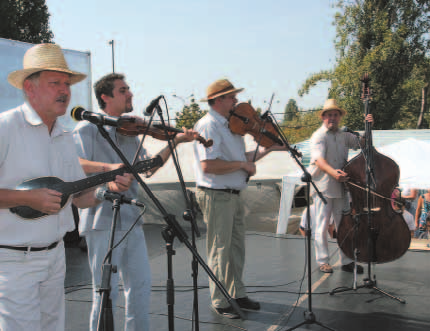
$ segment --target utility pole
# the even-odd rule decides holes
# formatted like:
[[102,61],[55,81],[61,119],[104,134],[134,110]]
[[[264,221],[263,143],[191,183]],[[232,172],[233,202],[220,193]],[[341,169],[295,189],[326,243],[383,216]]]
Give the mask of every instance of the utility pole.
[[111,44],[112,54],[112,72],[115,73],[114,52],[114,40],[110,40],[109,43],[110,46]]

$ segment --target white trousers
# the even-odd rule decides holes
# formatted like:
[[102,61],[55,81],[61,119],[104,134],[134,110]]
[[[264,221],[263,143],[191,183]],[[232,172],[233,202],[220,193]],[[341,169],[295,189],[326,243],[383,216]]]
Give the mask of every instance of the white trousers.
[[[148,331],[150,327],[150,320],[149,316],[150,308],[151,282],[151,273],[145,238],[142,228],[139,226],[134,229],[120,245],[114,249],[111,264],[117,266],[118,272],[111,274],[111,288],[110,297],[113,309],[117,308],[115,305],[118,295],[118,291],[119,275],[121,277],[124,288],[125,306],[125,326],[123,330],[130,331]],[[88,253],[93,285],[93,304],[90,319],[90,331],[96,331],[98,322],[101,297],[100,293],[96,291],[101,284],[101,280],[103,260],[108,250],[110,231],[100,231],[95,230],[85,233],[88,249]],[[117,243],[123,236],[126,231],[115,231],[115,243]]]
[[[328,246],[328,228],[332,217],[337,229],[342,218],[342,212],[345,207],[345,199],[341,198],[326,198],[328,204],[324,204],[317,194],[314,196],[315,218],[315,238],[314,243],[315,247],[316,261],[318,265],[327,263],[330,264],[329,257],[330,258]],[[350,259],[339,249],[340,255],[340,261],[342,265],[348,264],[353,261]]]
[[65,265],[65,251],[62,241],[57,247],[49,251],[31,252],[25,252],[0,248],[0,330],[23,331],[33,330],[38,331],[61,331],[65,329],[65,300],[64,283],[66,266]]

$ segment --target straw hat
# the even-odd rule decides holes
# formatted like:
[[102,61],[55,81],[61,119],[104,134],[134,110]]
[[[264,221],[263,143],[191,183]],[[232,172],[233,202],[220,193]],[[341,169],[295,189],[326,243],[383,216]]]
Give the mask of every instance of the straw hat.
[[238,93],[244,90],[244,88],[241,88],[237,89],[233,86],[231,82],[226,79],[220,79],[211,84],[207,89],[207,97],[200,100],[203,101],[207,101],[221,96],[224,95],[232,93]]
[[339,111],[340,115],[343,116],[346,114],[346,111],[338,106],[337,101],[334,99],[327,99],[320,113],[320,117],[321,117],[325,114],[324,113],[330,110],[335,110]]
[[27,50],[23,59],[23,69],[12,72],[8,75],[8,80],[11,85],[19,89],[23,89],[23,84],[26,78],[35,73],[42,71],[54,71],[67,73],[71,75],[71,84],[77,83],[85,79],[87,75],[70,70],[67,64],[60,46],[48,43],[46,44],[39,44]]

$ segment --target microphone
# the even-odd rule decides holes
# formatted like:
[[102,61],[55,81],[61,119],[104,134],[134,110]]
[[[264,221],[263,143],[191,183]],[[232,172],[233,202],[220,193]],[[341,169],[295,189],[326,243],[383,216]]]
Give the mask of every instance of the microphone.
[[123,203],[136,206],[145,208],[145,205],[141,202],[135,199],[132,199],[127,197],[122,194],[116,192],[112,192],[107,190],[103,187],[100,187],[96,189],[95,194],[97,199],[102,201],[105,200],[113,201],[114,200],[119,200],[121,204],[122,203]]
[[75,106],[71,111],[71,117],[77,121],[86,120],[96,125],[104,125],[116,127],[123,125],[124,120],[120,118],[106,115],[100,113],[96,113],[87,111],[81,106]]
[[151,102],[147,107],[144,113],[145,116],[151,116],[153,112],[155,107],[158,106],[159,101],[162,97],[163,99],[163,95],[161,95],[159,96],[151,101]]
[[358,137],[361,135],[357,132],[352,130],[345,126],[340,130],[343,132],[347,132],[352,134]]

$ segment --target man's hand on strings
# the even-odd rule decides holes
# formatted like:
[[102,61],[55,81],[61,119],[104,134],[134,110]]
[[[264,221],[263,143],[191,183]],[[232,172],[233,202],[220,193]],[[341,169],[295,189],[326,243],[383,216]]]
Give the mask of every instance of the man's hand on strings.
[[337,180],[335,181],[341,182],[345,182],[349,181],[350,178],[349,178],[348,174],[343,171],[339,169],[336,169],[335,175],[333,177]]

